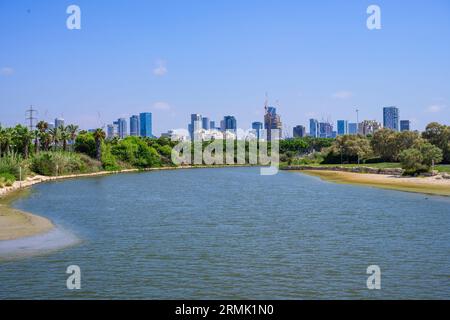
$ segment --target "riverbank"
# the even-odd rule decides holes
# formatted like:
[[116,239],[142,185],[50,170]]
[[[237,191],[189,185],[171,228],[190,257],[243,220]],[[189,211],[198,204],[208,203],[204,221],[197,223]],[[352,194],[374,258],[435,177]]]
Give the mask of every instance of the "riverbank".
[[137,169],[126,169],[119,171],[102,171],[93,173],[65,175],[61,176],[48,176],[36,175],[32,177],[28,177],[25,181],[15,181],[12,186],[0,188],[0,241],[9,240],[13,240],[42,234],[51,231],[55,227],[51,221],[43,217],[37,216],[30,213],[14,209],[9,206],[11,200],[7,198],[16,192],[29,188],[36,184],[52,181],[87,177],[102,176],[123,173],[142,172],[153,171],[187,169],[219,167],[242,166],[249,166],[247,165],[224,165],[206,166],[201,165],[197,166],[161,167],[157,168]]
[[310,175],[319,177],[324,180],[337,183],[341,183],[361,185],[380,188],[394,190],[444,196],[450,196],[450,180],[437,177],[405,177],[397,175],[381,174],[372,174],[337,171],[331,171],[321,169],[323,170],[302,170],[296,171]]

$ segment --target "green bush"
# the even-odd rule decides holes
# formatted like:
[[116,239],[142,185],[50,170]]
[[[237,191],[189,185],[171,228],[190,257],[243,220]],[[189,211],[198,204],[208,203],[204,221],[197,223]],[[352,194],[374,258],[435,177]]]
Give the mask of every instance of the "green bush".
[[114,155],[111,152],[111,145],[103,143],[101,147],[102,148],[101,155],[101,163],[104,169],[108,171],[117,171],[121,169],[120,165],[118,164],[116,159]]
[[72,153],[64,152],[41,152],[33,157],[31,161],[31,167],[33,171],[39,174],[48,176],[52,176],[82,173],[91,172],[87,162],[91,162],[91,160],[87,161],[84,156],[84,162],[80,155]]
[[8,186],[12,186],[13,184],[16,180],[15,176],[11,174],[7,173],[1,173],[0,176],[0,187]]
[[133,166],[140,168],[144,168],[157,167],[161,166],[161,158],[155,148],[149,146],[146,141],[138,137],[128,137],[120,141],[115,145],[111,145],[111,154],[116,158],[118,162],[123,162],[128,163]]
[[23,180],[29,173],[28,162],[23,160],[22,157],[16,154],[10,154],[0,158],[0,174],[9,174],[15,177],[15,180],[19,180],[21,175]]
[[405,169],[405,174],[409,175],[414,174],[430,171],[432,164],[437,164],[441,162],[443,158],[443,154],[441,150],[437,147],[428,142],[422,142],[416,143],[414,147],[407,149],[403,151],[399,154],[399,158],[403,169]]

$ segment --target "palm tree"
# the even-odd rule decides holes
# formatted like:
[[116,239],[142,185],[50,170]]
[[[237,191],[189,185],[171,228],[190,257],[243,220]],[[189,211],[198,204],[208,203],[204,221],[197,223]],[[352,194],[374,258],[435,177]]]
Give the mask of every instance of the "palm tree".
[[96,156],[97,160],[101,161],[101,144],[103,140],[104,140],[106,136],[105,132],[101,129],[96,129],[94,133],[94,137],[96,145]]
[[33,133],[26,127],[21,125],[17,125],[14,129],[14,138],[16,146],[21,148],[20,152],[22,152],[24,158],[27,159],[29,155],[29,147],[33,138]]
[[51,139],[52,142],[54,146],[55,151],[59,145],[59,143],[61,139],[61,132],[60,128],[56,127],[51,129],[50,128],[49,132]]
[[40,144],[42,144],[42,134],[48,130],[48,123],[44,121],[39,121],[36,126],[37,130],[35,132],[35,152],[38,153],[40,148]]
[[60,126],[60,136],[63,143],[63,151],[66,151],[67,149],[67,141],[71,138],[71,134],[69,130],[68,131],[68,127]]
[[45,132],[40,133],[40,141],[45,151],[49,151],[49,148],[52,141],[52,137],[49,132],[43,131]]
[[66,129],[70,134],[70,141],[72,145],[74,144],[78,131],[79,127],[76,125],[71,124],[66,127]]
[[1,155],[7,154],[10,153],[11,146],[13,142],[14,134],[14,129],[12,128],[0,128],[0,143]]

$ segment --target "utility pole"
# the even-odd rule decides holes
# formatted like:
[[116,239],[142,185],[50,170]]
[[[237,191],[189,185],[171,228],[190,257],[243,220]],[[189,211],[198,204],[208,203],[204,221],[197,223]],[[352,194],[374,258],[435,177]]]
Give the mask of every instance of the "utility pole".
[[34,110],[32,104],[28,110],[26,110],[26,119],[29,124],[29,130],[32,131],[33,131],[34,127],[35,127],[34,123],[37,119],[35,116],[36,113],[37,115],[37,111],[35,108]]

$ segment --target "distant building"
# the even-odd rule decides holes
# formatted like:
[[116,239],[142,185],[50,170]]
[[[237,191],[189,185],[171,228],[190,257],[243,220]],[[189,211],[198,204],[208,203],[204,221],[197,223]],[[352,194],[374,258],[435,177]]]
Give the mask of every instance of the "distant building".
[[139,126],[140,136],[142,137],[146,137],[150,138],[153,137],[152,128],[152,113],[148,112],[143,112],[145,113],[140,113],[139,118]]
[[125,118],[121,118],[112,124],[117,125],[118,129],[118,137],[122,139],[126,137],[127,135],[127,122]]
[[400,130],[401,132],[406,131],[410,131],[410,120],[401,120],[400,123]]
[[118,131],[118,125],[116,124],[109,124],[111,125],[107,125],[107,130],[106,135],[107,139],[112,139],[119,136]]
[[305,126],[299,125],[297,125],[297,126],[293,128],[293,137],[296,138],[301,138],[306,136],[306,130]]
[[392,107],[387,107],[383,108],[383,127],[386,128],[396,131],[399,131],[399,109],[394,106],[390,106]]
[[348,134],[353,135],[359,134],[358,133],[358,124],[356,123],[348,123]]
[[337,123],[337,135],[345,135],[349,134],[349,128],[348,121],[346,120],[338,120]]
[[322,138],[332,138],[333,134],[333,126],[331,123],[327,122],[320,122],[319,125],[319,137]]
[[191,114],[191,121],[189,125],[188,126],[188,130],[192,140],[193,138],[194,140],[194,135],[198,135],[201,132],[203,124],[202,120],[202,116],[199,114]]
[[222,122],[222,131],[229,131],[236,132],[237,128],[237,122],[234,116],[225,116]]
[[319,124],[318,120],[314,119],[310,119],[310,136],[314,138],[315,138],[319,137]]
[[136,115],[134,115],[130,117],[130,135],[133,136],[138,136],[140,135],[139,124],[140,120],[138,116]]
[[282,124],[280,116],[277,114],[276,109],[275,107],[265,106],[266,112],[264,116],[264,127],[267,132],[267,140],[270,141],[272,140],[272,134],[271,130],[279,130],[278,138],[281,139],[282,137]]
[[263,123],[259,122],[253,122],[252,124],[252,128],[254,131],[257,139],[260,139],[262,130],[263,130]]
[[60,118],[56,118],[54,122],[55,129],[56,128],[58,128],[62,126],[64,127],[65,122],[64,119]]
[[370,135],[372,135],[377,131],[381,129],[381,124],[375,120],[365,120],[360,123],[359,124],[358,133],[365,136]]
[[209,130],[210,128],[210,119],[207,117],[203,117],[202,120],[202,128],[205,130]]
[[210,129],[213,130],[215,129],[215,121],[210,121]]

